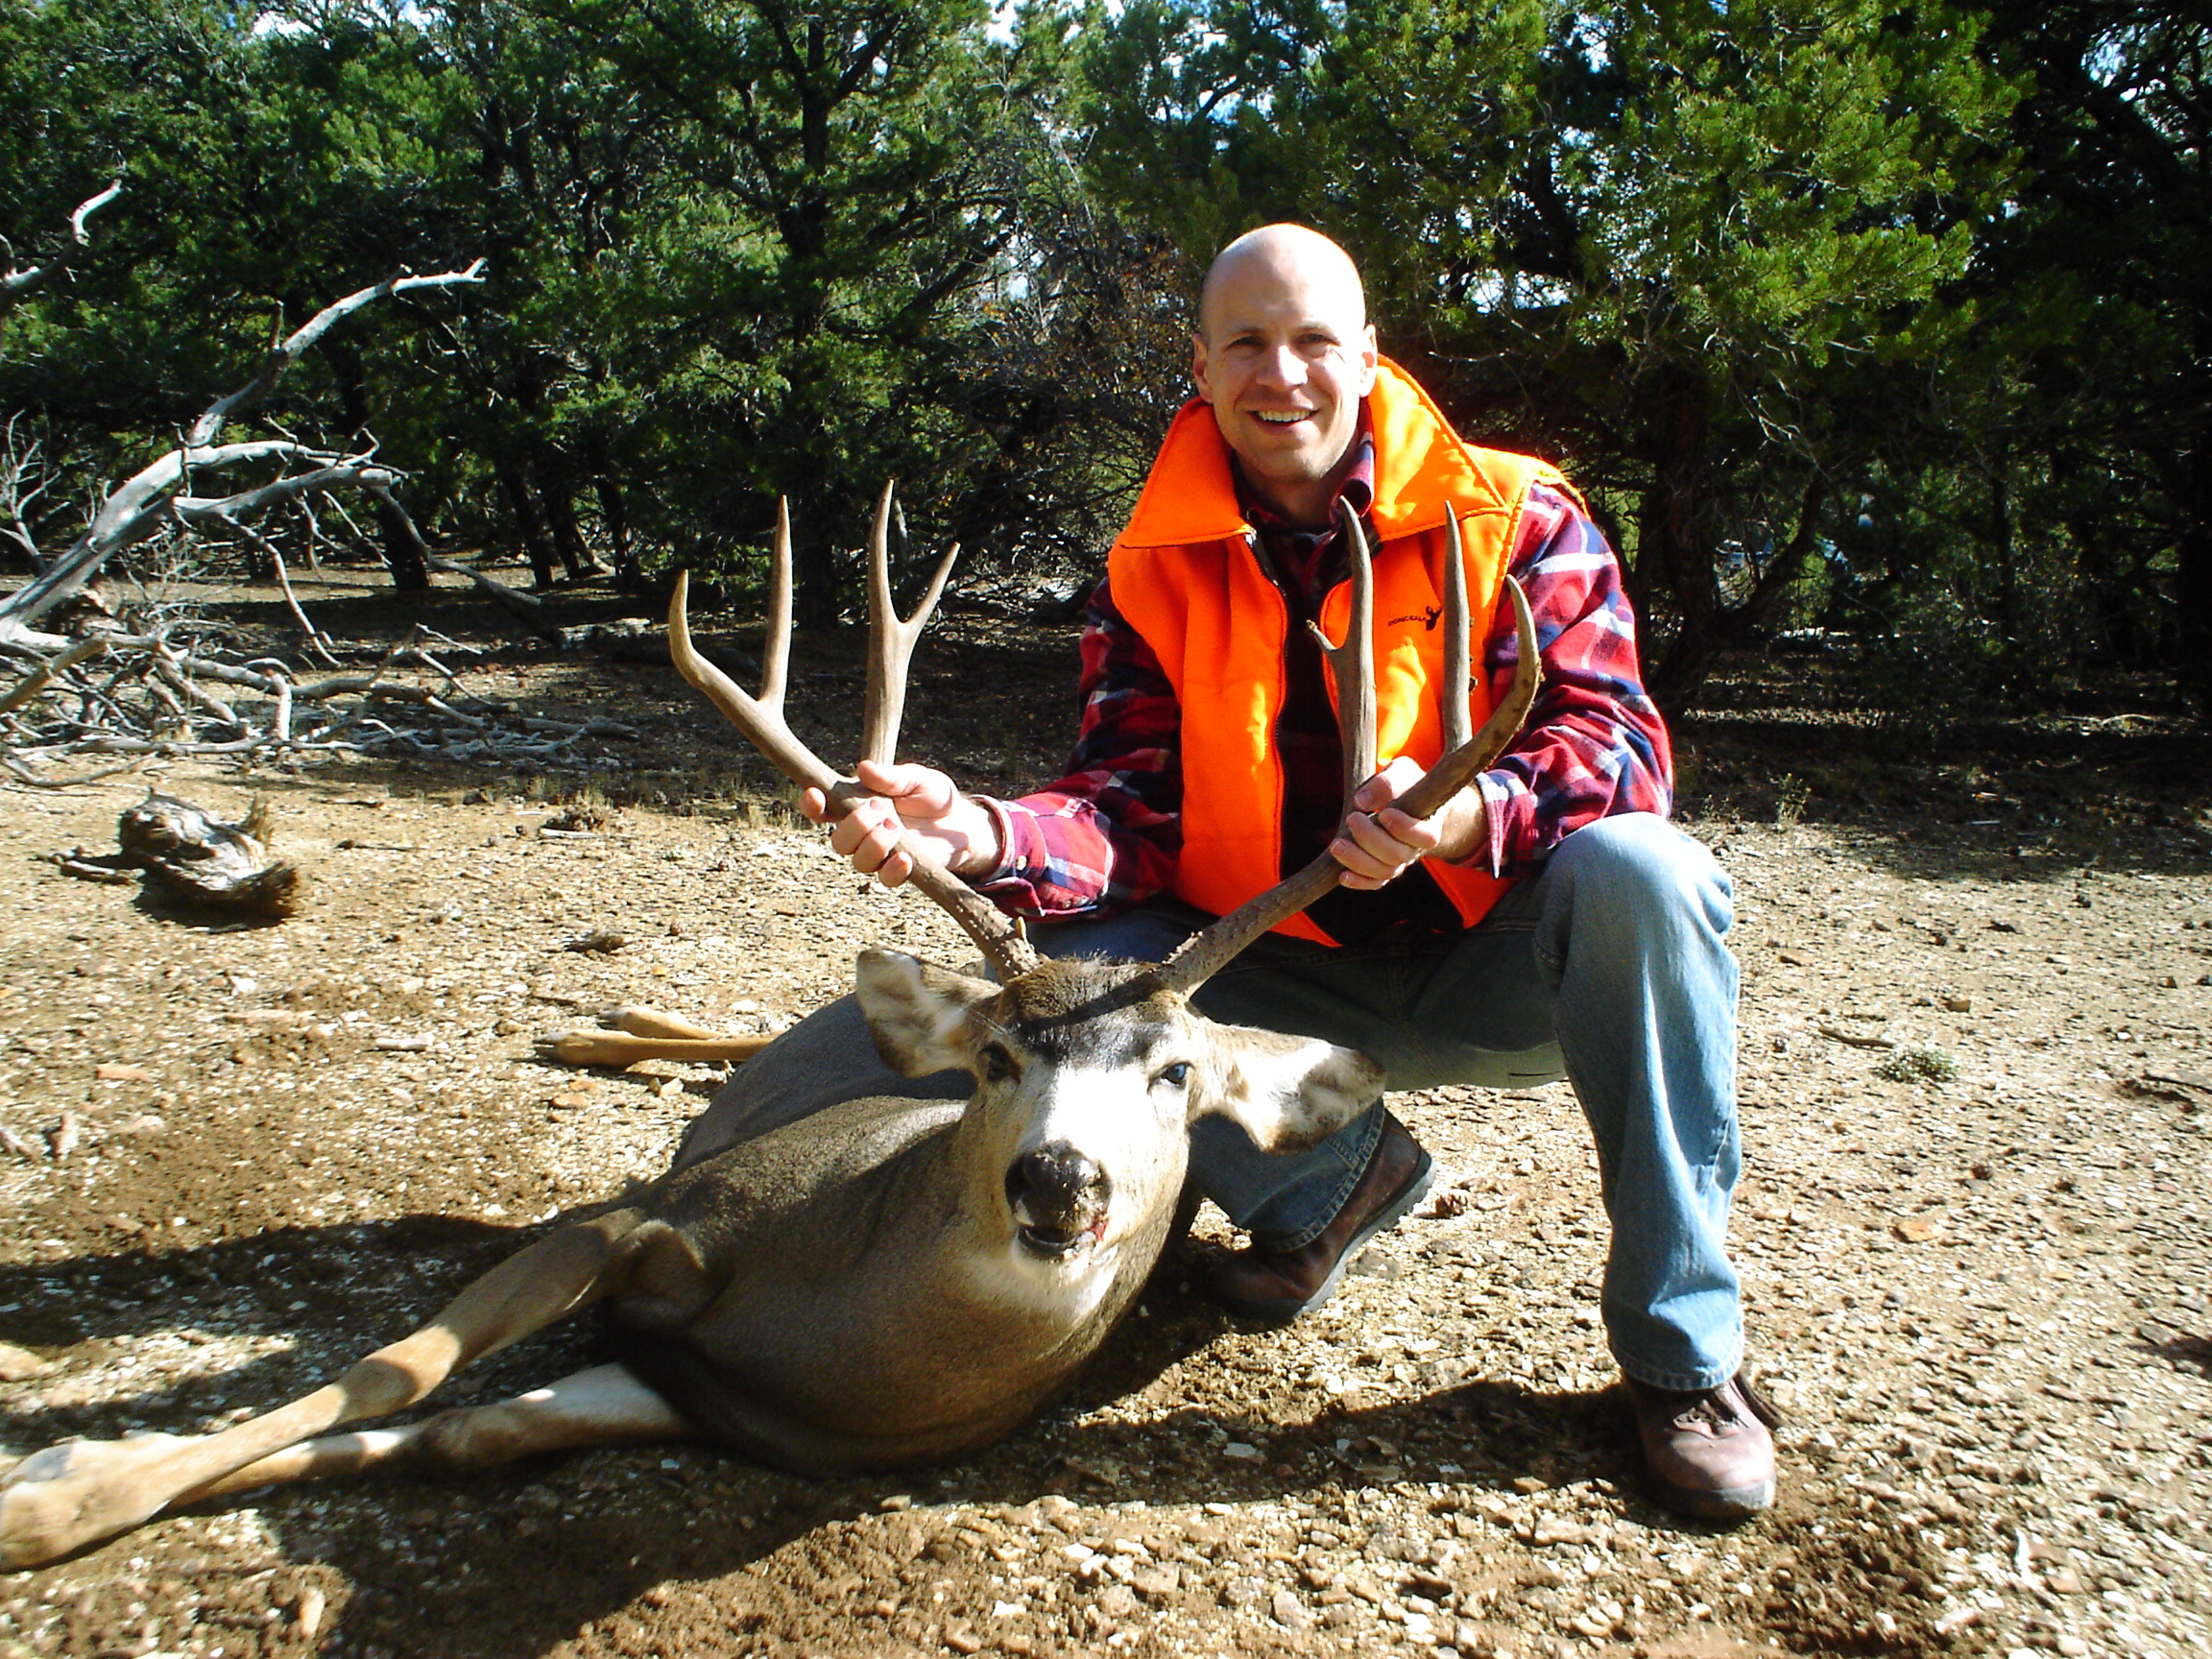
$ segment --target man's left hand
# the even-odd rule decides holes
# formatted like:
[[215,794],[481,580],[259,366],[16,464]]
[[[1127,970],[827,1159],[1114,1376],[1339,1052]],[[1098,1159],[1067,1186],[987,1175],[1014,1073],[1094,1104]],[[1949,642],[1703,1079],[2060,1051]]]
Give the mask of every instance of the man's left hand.
[[1354,792],[1353,810],[1328,851],[1345,868],[1342,886],[1370,891],[1387,884],[1421,857],[1463,860],[1487,843],[1486,811],[1479,791],[1465,787],[1427,820],[1414,819],[1391,804],[1424,775],[1422,767],[1401,756]]

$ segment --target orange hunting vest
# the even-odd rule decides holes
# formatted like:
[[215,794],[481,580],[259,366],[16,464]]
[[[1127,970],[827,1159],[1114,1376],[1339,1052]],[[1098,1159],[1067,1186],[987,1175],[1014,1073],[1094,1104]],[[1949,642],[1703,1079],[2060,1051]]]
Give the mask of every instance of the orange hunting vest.
[[[1286,694],[1283,654],[1289,610],[1254,553],[1252,530],[1238,506],[1226,446],[1208,404],[1193,398],[1174,420],[1130,520],[1109,556],[1113,603],[1157,655],[1180,704],[1183,845],[1171,892],[1205,912],[1224,914],[1279,880],[1285,779],[1272,735]],[[1478,670],[1531,484],[1564,482],[1543,461],[1464,445],[1417,383],[1385,359],[1368,402],[1375,445],[1374,647],[1380,762],[1404,755],[1429,766],[1442,751],[1435,687],[1443,670],[1442,583],[1447,502],[1459,514]],[[1480,919],[1509,883],[1477,870],[1433,860],[1426,866],[1468,926]],[[1351,600],[1347,581],[1324,596],[1321,622],[1332,637],[1341,638]],[[1276,931],[1326,943],[1335,941],[1302,914]],[[1491,707],[1480,671],[1466,693],[1478,729]]]

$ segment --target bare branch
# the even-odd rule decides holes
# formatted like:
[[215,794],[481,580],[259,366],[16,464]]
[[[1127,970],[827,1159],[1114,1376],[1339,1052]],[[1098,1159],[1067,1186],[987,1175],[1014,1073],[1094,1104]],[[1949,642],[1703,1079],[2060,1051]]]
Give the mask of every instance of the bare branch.
[[[0,603],[0,638],[47,642],[51,637],[32,635],[29,625],[85,583],[108,557],[145,538],[176,512],[188,517],[195,510],[238,514],[348,483],[387,491],[394,473],[366,455],[338,456],[285,440],[263,440],[231,445],[216,444],[226,421],[265,397],[294,361],[343,317],[377,299],[405,292],[480,282],[483,259],[461,271],[423,276],[398,276],[336,301],[268,352],[252,380],[209,407],[193,422],[180,445],[141,469],[108,495],[84,534],[48,568]],[[172,506],[194,471],[271,456],[319,463],[324,471],[296,475],[216,502],[182,496],[189,506]]]
[[95,636],[77,642],[56,659],[34,670],[4,697],[0,697],[0,713],[10,712],[26,706],[76,663],[103,653],[108,647],[107,639]]
[[442,288],[481,282],[485,261],[479,258],[465,270],[426,276],[396,276],[332,302],[286,339],[271,348],[252,380],[204,411],[185,435],[186,449],[212,445],[226,422],[265,397],[291,365],[339,320],[379,299],[424,288]]
[[119,179],[103,191],[80,204],[70,216],[70,240],[45,264],[0,274],[0,315],[6,312],[72,265],[77,252],[90,245],[85,224],[91,215],[120,196],[124,186]]
[[305,644],[328,666],[337,667],[337,661],[322,632],[306,614],[291,584],[287,567],[280,549],[276,544],[252,530],[247,528],[246,533],[263,549],[270,561],[288,608],[301,628]]
[[547,617],[544,602],[536,596],[501,583],[478,570],[428,554],[423,554],[425,567],[433,571],[467,578],[524,622],[532,631],[544,637],[558,639],[560,633]]

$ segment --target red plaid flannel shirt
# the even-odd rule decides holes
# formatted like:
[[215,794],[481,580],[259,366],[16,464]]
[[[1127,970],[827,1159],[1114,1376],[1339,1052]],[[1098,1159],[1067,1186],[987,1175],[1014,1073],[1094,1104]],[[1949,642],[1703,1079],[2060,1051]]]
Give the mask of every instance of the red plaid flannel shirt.
[[[1521,582],[1535,619],[1545,682],[1523,733],[1478,783],[1488,808],[1489,846],[1465,862],[1504,877],[1528,875],[1566,834],[1601,817],[1638,810],[1665,815],[1671,802],[1671,757],[1661,716],[1642,686],[1632,616],[1616,558],[1586,512],[1566,493],[1538,484],[1526,504],[1508,571]],[[1002,864],[975,885],[1010,914],[1050,921],[1111,913],[1168,890],[1180,847],[1179,707],[1156,656],[1116,607],[1107,582],[1092,600],[1082,642],[1082,722],[1068,773],[1057,783],[1012,801],[989,801],[1001,830]],[[1500,604],[1482,660],[1495,700],[1510,685],[1518,655],[1510,607]],[[1336,812],[1337,775],[1307,769],[1331,794],[1322,814]],[[1354,935],[1324,921],[1337,939]]]

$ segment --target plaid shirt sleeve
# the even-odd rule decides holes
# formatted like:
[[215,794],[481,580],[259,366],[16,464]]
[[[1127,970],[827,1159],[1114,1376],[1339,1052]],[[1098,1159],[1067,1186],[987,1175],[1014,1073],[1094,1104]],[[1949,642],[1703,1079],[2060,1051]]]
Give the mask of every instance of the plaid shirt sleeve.
[[1170,685],[1153,651],[1115,607],[1108,585],[1102,582],[1092,598],[1081,643],[1081,723],[1068,775],[1046,788],[1012,801],[986,801],[998,818],[1004,855],[999,870],[974,884],[1010,915],[1066,920],[1124,909],[1164,890],[1170,881],[1181,847],[1180,712]]
[[[1671,757],[1664,723],[1642,685],[1634,625],[1617,559],[1579,503],[1567,492],[1538,484],[1524,508],[1519,539],[1509,568],[1524,588],[1535,623],[1545,681],[1522,733],[1478,782],[1488,809],[1489,854],[1466,860],[1506,877],[1526,876],[1570,832],[1602,817],[1634,811],[1667,815],[1671,805]],[[1494,699],[1503,696],[1519,660],[1510,606],[1500,604],[1483,659]]]
[[[1489,848],[1467,861],[1509,877],[1528,874],[1566,834],[1600,817],[1638,810],[1666,815],[1671,800],[1671,762],[1665,726],[1642,685],[1633,623],[1617,560],[1583,509],[1567,492],[1538,485],[1525,506],[1510,572],[1521,582],[1536,623],[1545,682],[1524,732],[1478,782],[1488,807]],[[1179,709],[1157,657],[1118,611],[1104,584],[1093,597],[1082,642],[1082,722],[1068,777],[1017,800],[987,802],[998,818],[1005,861],[977,887],[1012,915],[1064,919],[1122,909],[1166,889],[1180,850]],[[1503,695],[1519,661],[1510,607],[1501,605],[1483,657],[1494,699]]]

